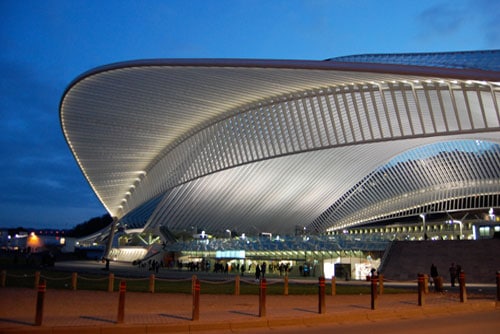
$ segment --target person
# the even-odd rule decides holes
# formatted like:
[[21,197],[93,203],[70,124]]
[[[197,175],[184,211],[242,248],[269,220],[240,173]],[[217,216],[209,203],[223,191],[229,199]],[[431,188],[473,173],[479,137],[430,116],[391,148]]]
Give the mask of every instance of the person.
[[257,281],[260,280],[260,276],[261,272],[260,265],[258,264],[256,264],[255,274],[255,278]]
[[244,273],[246,269],[245,266],[245,264],[243,263],[240,268],[241,268],[241,276],[244,276]]
[[430,283],[431,287],[432,285],[435,281],[436,277],[438,276],[438,272],[437,268],[434,263],[432,263],[430,269],[430,274],[431,278]]
[[449,269],[451,283],[451,287],[454,287],[455,285],[457,270],[456,272],[456,267],[454,263],[452,263]]
[[266,262],[263,262],[262,266],[261,264],[261,274],[262,278],[265,278],[265,275],[267,266]]

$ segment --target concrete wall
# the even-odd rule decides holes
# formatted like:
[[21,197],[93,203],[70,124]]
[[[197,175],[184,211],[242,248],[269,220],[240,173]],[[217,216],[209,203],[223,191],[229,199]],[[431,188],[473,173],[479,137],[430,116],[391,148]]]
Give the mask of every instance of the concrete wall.
[[430,267],[433,262],[437,266],[439,275],[443,277],[445,283],[450,282],[450,276],[448,270],[452,262],[456,264],[460,264],[466,276],[466,282],[475,283],[496,283],[495,274],[500,268],[500,239],[488,239],[486,240],[426,241],[394,241],[386,258],[380,269],[386,279],[391,280],[416,280],[418,273],[430,274]]

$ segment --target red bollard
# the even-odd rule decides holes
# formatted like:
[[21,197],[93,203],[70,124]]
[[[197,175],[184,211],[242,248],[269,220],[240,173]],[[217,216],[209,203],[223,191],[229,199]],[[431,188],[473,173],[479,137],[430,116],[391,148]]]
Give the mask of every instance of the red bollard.
[[418,306],[423,306],[425,302],[425,296],[424,298],[425,290],[425,275],[419,273],[418,276]]
[[192,320],[195,321],[195,320],[199,320],[199,312],[200,292],[200,281],[197,279],[195,279],[193,287],[193,297],[192,316]]
[[377,278],[374,274],[371,278],[371,309],[374,310],[376,305],[375,301],[377,297],[377,290],[378,276]]
[[46,280],[45,282],[44,278],[38,286],[37,301],[36,308],[35,325],[37,326],[41,326],[42,324],[43,316],[44,300],[46,289]]
[[266,279],[261,279],[260,283],[259,296],[259,317],[265,317],[266,315],[266,290],[267,288]]
[[235,282],[234,295],[239,296],[240,294],[240,276],[238,275],[236,275],[235,280]]
[[467,297],[465,279],[465,275],[464,271],[461,271],[459,274],[459,279],[460,297],[460,302],[464,303],[467,301]]
[[325,278],[321,276],[320,278],[319,276],[318,298],[318,313],[320,314],[324,314],[325,312],[326,307],[325,304]]
[[124,321],[125,301],[126,285],[126,281],[122,280],[120,283],[119,290],[119,299],[118,312],[117,323],[123,323]]
[[155,291],[155,275],[153,274],[151,274],[149,278],[149,291],[150,293],[154,293]]

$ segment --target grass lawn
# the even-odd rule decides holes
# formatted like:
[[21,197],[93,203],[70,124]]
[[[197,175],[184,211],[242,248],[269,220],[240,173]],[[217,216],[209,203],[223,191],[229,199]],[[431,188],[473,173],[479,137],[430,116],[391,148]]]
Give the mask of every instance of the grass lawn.
[[[40,280],[46,280],[47,289],[72,289],[73,283],[73,273],[48,269],[16,268],[11,266],[7,269],[0,268],[5,287],[14,287],[35,288],[37,272]],[[85,274],[76,274],[76,289],[81,290],[94,290],[107,291],[110,283],[110,277],[108,273],[98,274]],[[154,278],[154,292],[161,293],[182,293],[191,294],[192,279],[172,279]],[[220,281],[200,280],[201,291],[205,294],[235,294],[235,279],[228,281]],[[125,280],[127,291],[142,292],[150,292],[150,278],[131,278],[115,278],[113,282],[113,291],[118,291],[121,280]],[[306,283],[299,283],[291,281],[288,285],[288,295],[313,295],[318,293],[318,286],[316,282]],[[336,285],[336,294],[370,294],[370,285],[351,285]],[[270,295],[277,295],[284,294],[285,288],[285,281],[268,280],[266,293]],[[252,281],[240,280],[240,294],[259,294],[259,285]],[[384,287],[384,294],[403,293],[411,292],[406,289]],[[325,294],[331,294],[331,285],[328,279],[325,286]]]

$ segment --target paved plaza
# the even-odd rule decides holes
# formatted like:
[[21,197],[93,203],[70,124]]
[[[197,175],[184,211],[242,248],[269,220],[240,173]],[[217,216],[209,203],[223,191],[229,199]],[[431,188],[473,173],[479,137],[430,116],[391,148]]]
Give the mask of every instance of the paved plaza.
[[291,326],[309,326],[332,323],[347,323],[396,319],[433,317],[454,314],[459,315],[468,312],[477,312],[498,310],[500,319],[500,311],[494,298],[484,295],[471,296],[465,303],[461,303],[458,294],[453,291],[442,293],[431,292],[425,296],[424,306],[418,306],[418,295],[414,293],[380,295],[376,300],[375,309],[371,310],[371,295],[326,295],[325,300],[325,312],[320,315],[318,296],[311,295],[267,296],[265,316],[259,316],[259,297],[255,295],[205,295],[201,292],[200,301],[199,320],[192,320],[193,310],[193,297],[189,294],[178,294],[126,292],[124,318],[123,323],[117,323],[119,292],[90,291],[46,290],[42,326],[35,326],[37,291],[33,289],[17,288],[1,288],[0,293],[0,333],[166,333],[189,332],[236,332],[240,330],[252,328]]

